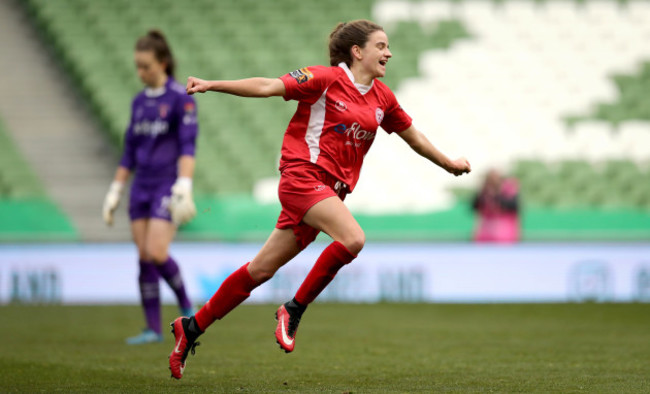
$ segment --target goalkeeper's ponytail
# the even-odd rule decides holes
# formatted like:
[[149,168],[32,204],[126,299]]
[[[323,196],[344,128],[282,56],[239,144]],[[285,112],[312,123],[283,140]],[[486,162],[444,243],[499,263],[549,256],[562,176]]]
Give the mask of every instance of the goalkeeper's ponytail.
[[136,43],[135,48],[136,51],[152,51],[156,59],[160,62],[166,64],[165,71],[168,76],[174,77],[175,65],[175,61],[170,48],[164,35],[159,29],[151,29],[146,35],[139,38]]

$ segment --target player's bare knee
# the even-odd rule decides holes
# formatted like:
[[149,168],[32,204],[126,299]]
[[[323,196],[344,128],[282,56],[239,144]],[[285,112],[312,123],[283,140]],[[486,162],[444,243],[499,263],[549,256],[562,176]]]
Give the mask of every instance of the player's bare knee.
[[138,247],[138,256],[141,262],[142,261],[151,261],[151,259],[145,248]]
[[357,256],[363,248],[365,244],[365,233],[360,229],[353,232],[346,236],[344,240],[341,243],[347,248],[349,252]]
[[276,271],[273,270],[265,269],[261,267],[249,267],[249,272],[253,280],[259,284],[267,281],[273,277]]
[[148,257],[149,255],[149,260],[156,264],[163,264],[167,261],[168,257],[167,250],[164,249],[162,250],[158,248],[150,248],[147,252]]

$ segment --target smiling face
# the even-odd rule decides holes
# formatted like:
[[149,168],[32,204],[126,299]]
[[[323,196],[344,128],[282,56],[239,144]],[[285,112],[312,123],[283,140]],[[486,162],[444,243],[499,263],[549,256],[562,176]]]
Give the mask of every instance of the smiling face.
[[373,32],[368,36],[368,40],[362,48],[356,46],[352,48],[355,61],[359,62],[366,74],[372,78],[377,78],[385,76],[386,70],[386,64],[392,56],[392,54],[389,49],[388,37],[383,30],[378,30]]

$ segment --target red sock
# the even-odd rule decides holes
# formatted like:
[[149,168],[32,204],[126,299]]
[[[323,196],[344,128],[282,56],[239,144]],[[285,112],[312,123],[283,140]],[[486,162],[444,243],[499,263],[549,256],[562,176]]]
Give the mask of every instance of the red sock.
[[342,244],[337,241],[333,241],[322,253],[296,293],[295,298],[300,305],[306,306],[313,301],[332,280],[335,276],[340,268],[349,263],[356,257]]
[[247,270],[248,262],[230,275],[221,285],[217,291],[211,298],[195,315],[195,319],[198,324],[199,328],[203,331],[215,321],[222,318],[242,302],[249,297],[251,291],[259,285],[252,278]]

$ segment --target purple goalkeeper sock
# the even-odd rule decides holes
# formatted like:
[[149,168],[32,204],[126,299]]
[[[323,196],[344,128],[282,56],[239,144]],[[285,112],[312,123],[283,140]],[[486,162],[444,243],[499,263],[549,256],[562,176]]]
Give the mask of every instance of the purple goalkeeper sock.
[[140,260],[139,263],[140,268],[139,281],[139,285],[141,297],[141,301],[148,328],[161,335],[161,324],[159,284],[159,275],[155,265],[153,263]]
[[179,267],[172,257],[170,255],[164,264],[156,265],[158,271],[168,284],[175,294],[178,300],[179,305],[183,310],[190,309],[192,306],[190,299],[187,295],[186,291]]

